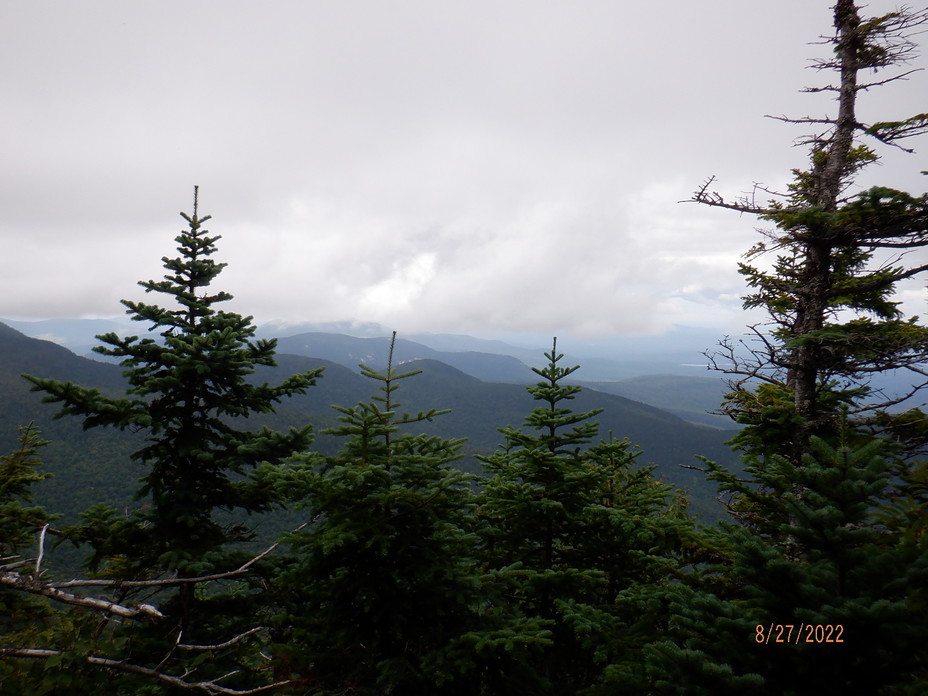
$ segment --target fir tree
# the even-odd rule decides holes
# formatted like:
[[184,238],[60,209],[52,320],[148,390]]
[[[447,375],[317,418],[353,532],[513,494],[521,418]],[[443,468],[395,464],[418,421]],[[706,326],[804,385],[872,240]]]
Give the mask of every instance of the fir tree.
[[599,411],[575,412],[566,405],[581,389],[563,381],[579,367],[560,367],[556,339],[545,368],[532,368],[543,379],[527,390],[540,404],[525,419],[525,431],[510,426],[501,430],[506,442],[496,454],[483,458],[487,475],[478,510],[483,553],[489,568],[497,568],[507,609],[517,615],[540,620],[553,632],[548,646],[537,644],[528,659],[536,681],[512,686],[512,693],[585,693],[600,681],[606,694],[616,683],[634,681],[630,668],[637,660],[635,617],[625,613],[631,606],[618,601],[622,591],[640,595],[642,588],[667,582],[675,575],[688,525],[680,499],[651,476],[651,468],[633,469],[635,454],[627,441],[610,440],[593,445],[599,429],[592,419]]
[[[778,452],[799,461],[811,435],[828,436],[845,405],[858,414],[857,421],[883,433],[896,435],[914,452],[926,447],[928,428],[924,413],[916,408],[903,416],[886,411],[927,384],[928,330],[916,317],[906,318],[892,298],[899,282],[928,272],[928,264],[909,263],[911,252],[928,247],[928,195],[917,195],[879,186],[849,196],[859,170],[879,159],[867,140],[899,146],[904,139],[928,132],[928,113],[903,119],[865,124],[856,115],[859,94],[905,77],[908,71],[867,81],[866,76],[910,61],[915,47],[909,35],[928,19],[928,12],[899,11],[864,19],[854,0],[839,0],[834,7],[833,57],[817,63],[816,68],[837,72],[837,82],[807,91],[835,93],[835,116],[823,119],[783,119],[791,123],[827,125],[828,130],[805,139],[811,148],[809,168],[796,170],[788,191],[761,205],[753,198],[730,202],[709,190],[711,179],[694,195],[697,202],[752,214],[776,226],[746,255],[750,261],[772,252],[777,255],[770,271],[748,262],[739,266],[753,292],[745,298],[745,308],[762,307],[770,315],[770,324],[751,327],[755,341],[746,344],[748,358],[726,339],[721,356],[710,356],[727,373],[737,375],[726,411],[748,427],[737,443],[754,451]],[[908,393],[885,395],[870,388],[873,375],[890,370],[908,371],[916,388]]]
[[[748,263],[739,266],[752,290],[744,306],[765,308],[771,327],[751,326],[755,339],[745,360],[728,340],[722,344],[726,373],[739,375],[725,408],[745,427],[732,443],[744,452],[744,478],[710,463],[707,469],[726,495],[736,524],[726,524],[712,535],[721,560],[676,588],[670,637],[649,649],[654,681],[659,693],[724,694],[920,693],[925,689],[926,623],[918,610],[924,600],[926,547],[916,542],[918,499],[905,484],[899,494],[892,492],[899,483],[912,482],[910,458],[926,445],[925,415],[919,408],[900,414],[887,411],[924,387],[928,331],[915,317],[904,319],[892,297],[898,283],[928,270],[926,265],[903,263],[906,252],[928,246],[928,198],[880,187],[848,196],[857,172],[878,157],[858,136],[892,144],[928,130],[925,113],[901,121],[861,124],[856,114],[857,96],[867,89],[899,79],[901,74],[866,83],[863,75],[906,62],[914,47],[906,33],[928,19],[927,13],[902,11],[865,19],[853,0],[839,0],[834,7],[834,56],[817,67],[837,71],[838,83],[810,90],[836,93],[836,116],[825,119],[783,119],[791,122],[826,124],[828,131],[810,137],[810,166],[797,171],[787,193],[761,206],[751,199],[729,203],[703,185],[694,200],[757,215],[777,227],[747,254],[750,260],[772,250],[778,255],[770,271]],[[880,395],[869,384],[873,374],[896,369],[908,370],[915,382],[910,394]]]
[[[139,433],[144,445],[131,457],[145,472],[137,495],[141,506],[126,515],[104,505],[94,505],[82,514],[83,523],[69,530],[71,537],[92,545],[91,565],[99,575],[122,581],[160,582],[165,575],[198,576],[235,570],[248,557],[237,545],[251,537],[242,517],[267,510],[279,503],[271,487],[253,474],[257,466],[271,467],[306,449],[312,440],[309,426],[284,433],[247,427],[249,416],[272,412],[280,399],[307,391],[322,370],[295,375],[276,386],[254,382],[256,366],[274,366],[275,340],[256,340],[252,318],[215,308],[232,296],[211,286],[226,264],[212,260],[219,238],[202,227],[210,216],[199,216],[197,188],[192,214],[180,213],[188,225],[176,238],[179,256],[161,259],[167,272],[162,281],[141,282],[140,286],[169,300],[169,306],[123,300],[132,320],[149,323],[158,338],[120,337],[112,332],[98,337],[103,344],[93,350],[120,360],[128,388],[123,398],[80,386],[27,375],[35,390],[46,392],[45,401],[61,403],[59,415],[81,417],[85,428],[108,426]],[[216,590],[202,591],[192,582],[148,586],[128,584],[114,589],[113,601],[137,606],[157,591],[163,619],[124,623],[84,616],[70,623],[71,638],[54,645],[64,651],[43,663],[47,667],[85,664],[84,654],[102,655],[122,665],[131,643],[131,662],[125,662],[122,677],[106,677],[132,691],[145,673],[160,681],[188,675],[194,667],[203,683],[222,677],[224,689],[266,682],[255,639],[226,641],[240,632],[251,637],[254,626],[249,612],[228,614],[230,606],[254,606],[255,592],[247,603]],[[42,684],[68,679],[73,669],[51,669],[54,678]],[[217,646],[215,650],[177,650],[180,643]]]
[[173,307],[123,300],[131,319],[151,324],[149,331],[159,331],[160,340],[107,334],[97,337],[104,345],[93,348],[96,352],[120,359],[129,386],[125,398],[114,398],[74,384],[28,376],[35,389],[48,393],[44,400],[63,404],[58,415],[81,416],[85,427],[110,426],[144,433],[145,446],[131,456],[147,470],[137,498],[150,499],[150,507],[136,513],[133,537],[112,540],[107,553],[125,553],[137,568],[162,568],[187,574],[205,572],[214,566],[214,553],[228,543],[248,538],[244,527],[220,521],[217,510],[248,513],[267,510],[273,502],[266,489],[249,480],[246,475],[261,462],[278,462],[306,448],[312,439],[309,427],[280,434],[264,428],[256,432],[240,429],[240,424],[252,414],[271,412],[281,398],[305,392],[322,370],[292,376],[277,387],[248,381],[258,365],[274,366],[275,340],[255,340],[252,318],[214,308],[232,296],[210,288],[226,264],[212,260],[220,236],[211,236],[202,226],[211,216],[199,217],[196,188],[192,215],[180,213],[189,225],[177,237],[179,257],[162,259],[167,273],[162,281],[139,282],[141,286],[170,300]]
[[472,497],[467,476],[448,465],[458,458],[462,441],[411,433],[409,427],[447,412],[433,409],[415,414],[401,413],[395,396],[401,381],[419,373],[394,368],[392,342],[388,366],[383,373],[362,365],[362,374],[380,384],[380,394],[353,407],[336,407],[341,425],[328,431],[345,439],[337,456],[310,459],[302,468],[294,466],[277,472],[279,485],[312,517],[305,528],[288,536],[292,553],[279,574],[274,589],[283,598],[279,636],[286,672],[318,694],[475,694],[475,666],[462,637],[475,627],[480,592],[470,559],[473,540],[466,530]]
[[753,485],[713,465],[712,474],[727,494],[750,504],[752,525],[726,524],[716,537],[729,552],[729,561],[690,578],[692,585],[678,588],[674,602],[676,617],[668,634],[677,640],[663,640],[650,651],[661,693],[692,694],[841,694],[849,692],[879,694],[922,693],[928,684],[928,621],[924,612],[925,588],[928,584],[928,545],[887,526],[876,518],[895,466],[880,439],[851,444],[855,435],[846,427],[835,443],[813,437],[814,453],[807,453],[798,466],[785,456],[747,462]]

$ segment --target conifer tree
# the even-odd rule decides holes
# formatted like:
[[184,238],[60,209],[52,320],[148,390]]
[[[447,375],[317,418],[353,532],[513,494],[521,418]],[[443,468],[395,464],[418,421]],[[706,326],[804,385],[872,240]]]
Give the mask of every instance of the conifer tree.
[[[827,126],[827,130],[804,140],[811,148],[809,169],[796,169],[788,191],[763,204],[753,197],[731,202],[710,190],[711,179],[699,189],[693,200],[754,215],[776,226],[746,255],[750,261],[772,252],[777,255],[770,271],[747,262],[739,266],[753,292],[745,298],[745,307],[763,307],[771,317],[769,326],[751,326],[755,341],[745,344],[750,356],[745,360],[735,345],[726,339],[721,356],[709,356],[728,373],[738,375],[726,410],[748,427],[738,443],[755,451],[776,451],[799,461],[811,435],[828,435],[846,405],[857,414],[856,420],[880,432],[897,435],[913,452],[923,448],[928,440],[925,414],[916,408],[903,416],[886,411],[928,383],[928,329],[914,318],[905,318],[892,297],[899,282],[928,272],[928,264],[910,261],[912,252],[928,247],[928,195],[914,195],[882,186],[850,195],[858,171],[879,158],[867,141],[899,146],[902,140],[928,132],[928,114],[868,124],[859,121],[856,99],[866,91],[906,77],[911,71],[866,80],[866,76],[904,65],[916,49],[910,37],[928,18],[928,11],[911,12],[905,9],[872,18],[862,18],[854,0],[838,0],[834,7],[833,57],[817,63],[816,68],[837,72],[837,82],[806,91],[835,93],[835,115],[823,119],[782,117],[786,122]],[[910,393],[881,395],[869,386],[873,374],[891,370],[906,370],[916,387]]]
[[[50,476],[37,470],[40,463],[39,448],[48,443],[42,440],[34,426],[20,428],[20,447],[12,453],[0,457],[0,574],[4,575],[11,571],[33,565],[28,557],[24,557],[27,547],[34,543],[39,530],[47,525],[52,518],[43,508],[35,505],[31,485]],[[40,636],[51,614],[47,601],[2,586],[0,590],[0,635],[4,644],[28,644]],[[10,693],[25,693],[27,684],[34,683],[35,672],[30,675],[30,665],[14,660],[4,660],[0,655],[0,681]]]
[[[272,412],[280,399],[307,391],[322,370],[295,375],[274,386],[254,381],[256,366],[273,366],[276,341],[255,339],[252,318],[216,308],[232,296],[211,286],[226,264],[213,260],[219,235],[210,235],[198,210],[198,191],[195,187],[193,214],[180,213],[188,225],[176,238],[179,256],[161,259],[167,272],[161,281],[140,282],[147,292],[163,296],[166,305],[123,300],[128,314],[158,334],[157,338],[103,334],[95,351],[120,360],[128,386],[124,398],[68,383],[26,375],[36,391],[46,392],[45,401],[62,404],[58,416],[78,416],[85,428],[109,426],[139,434],[143,446],[131,455],[143,474],[138,492],[139,508],[125,514],[105,505],[95,504],[83,513],[83,523],[69,530],[72,537],[93,547],[92,568],[106,579],[126,584],[113,586],[113,602],[139,607],[153,592],[159,592],[158,621],[115,622],[84,617],[74,625],[74,637],[55,646],[61,652],[47,658],[45,665],[86,662],[84,652],[113,658],[119,682],[130,689],[147,675],[161,682],[186,678],[194,668],[207,693],[266,682],[250,613],[229,613],[230,595],[199,589],[196,578],[211,574],[223,578],[251,556],[233,546],[252,537],[242,517],[270,509],[278,503],[271,486],[253,475],[256,468],[276,465],[307,448],[313,438],[309,426],[284,433],[249,426],[248,416]],[[172,574],[189,580],[176,585],[163,579]],[[131,644],[131,660],[124,663],[126,641]],[[69,669],[52,672],[66,680]],[[238,597],[234,606],[251,605]],[[182,643],[193,648],[177,650]]]
[[[892,297],[898,283],[927,271],[928,266],[909,263],[905,253],[928,246],[928,198],[880,187],[848,196],[858,170],[878,157],[857,135],[891,144],[928,130],[925,113],[901,121],[861,124],[856,115],[856,99],[862,91],[901,78],[903,74],[863,83],[863,74],[905,63],[914,47],[907,34],[928,18],[928,13],[902,11],[864,19],[853,0],[839,0],[834,7],[834,57],[818,66],[838,71],[838,83],[811,90],[835,92],[837,115],[826,119],[783,119],[791,122],[826,124],[830,130],[812,138],[809,170],[796,170],[787,194],[761,206],[751,199],[729,203],[703,185],[694,200],[755,214],[777,227],[747,255],[752,259],[772,250],[778,255],[770,271],[744,263],[740,268],[754,292],[745,298],[745,306],[766,308],[772,327],[751,327],[756,339],[744,360],[729,341],[722,344],[728,373],[738,375],[726,409],[746,426],[732,442],[744,452],[744,473],[736,476],[709,462],[708,470],[726,495],[736,524],[726,524],[712,536],[722,554],[718,563],[690,576],[675,591],[670,639],[659,641],[649,651],[653,681],[659,693],[724,694],[922,693],[926,671],[924,601],[926,546],[918,541],[918,496],[913,494],[912,457],[927,444],[925,414],[917,408],[901,414],[886,411],[925,386],[928,331],[916,318],[904,319]],[[907,370],[915,381],[911,393],[880,396],[868,382],[874,374],[893,369]]]
[[[150,507],[137,512],[130,532],[123,524],[120,538],[106,542],[108,554],[125,554],[135,568],[174,569],[186,575],[210,571],[222,546],[248,537],[244,527],[219,520],[217,510],[250,513],[268,509],[272,503],[265,488],[252,483],[246,475],[261,462],[278,462],[306,448],[312,439],[309,427],[280,434],[263,428],[255,432],[240,428],[249,415],[270,412],[281,398],[305,392],[322,370],[292,376],[277,387],[248,381],[257,365],[274,365],[275,340],[255,340],[252,318],[214,308],[232,295],[210,288],[226,264],[212,260],[220,235],[211,236],[202,226],[211,216],[199,217],[197,188],[192,215],[180,213],[189,226],[176,237],[179,257],[162,259],[167,273],[161,281],[140,282],[147,292],[156,292],[171,302],[169,306],[122,300],[132,320],[149,323],[149,331],[157,331],[161,339],[100,335],[96,352],[120,359],[128,385],[126,398],[116,398],[74,384],[27,376],[36,389],[47,393],[45,400],[62,404],[59,414],[82,417],[84,428],[110,426],[144,433],[145,445],[131,456],[147,470],[137,497],[150,499]],[[102,523],[114,516],[97,513],[95,519]]]
[[283,622],[277,635],[288,676],[317,694],[475,694],[475,662],[461,644],[464,635],[475,628],[480,592],[471,562],[473,539],[466,530],[472,497],[467,476],[451,466],[463,441],[411,433],[410,427],[448,412],[433,409],[413,414],[399,412],[396,394],[402,380],[416,376],[421,370],[399,371],[393,364],[393,343],[387,366],[382,373],[361,364],[362,374],[380,384],[378,396],[352,407],[336,407],[341,425],[327,431],[345,439],[337,456],[310,458],[303,467],[292,466],[277,472],[278,483],[311,517],[305,528],[288,536],[292,553],[282,568],[273,590],[281,596]]
[[555,340],[545,368],[532,368],[542,380],[527,390],[541,404],[526,417],[524,431],[510,426],[501,430],[506,442],[498,452],[483,459],[487,475],[478,510],[483,553],[489,567],[502,570],[498,580],[506,586],[504,595],[508,610],[525,617],[540,619],[553,632],[548,646],[537,645],[529,660],[536,681],[512,686],[512,693],[585,693],[597,683],[606,683],[603,693],[633,679],[628,670],[637,660],[635,617],[627,615],[619,594],[671,581],[681,561],[680,551],[689,529],[681,500],[665,485],[653,480],[650,468],[633,469],[635,454],[627,441],[610,440],[592,445],[599,428],[592,419],[599,411],[575,412],[566,405],[581,389],[563,381],[579,367],[562,368]]
[[10,454],[0,457],[0,566],[5,558],[15,558],[23,548],[33,542],[35,532],[53,519],[42,507],[34,505],[34,495],[31,490],[32,485],[49,477],[50,473],[38,471],[41,461],[38,450],[48,443],[41,438],[35,425],[20,427],[19,448]]
[[725,493],[750,502],[752,524],[726,524],[716,535],[718,544],[728,549],[728,561],[689,578],[695,582],[678,588],[672,603],[675,615],[668,637],[649,649],[659,694],[839,694],[848,693],[895,694],[922,693],[928,686],[928,617],[923,610],[928,579],[928,545],[880,521],[877,516],[895,467],[885,442],[878,439],[861,440],[846,426],[832,443],[814,436],[799,466],[782,455],[748,466],[752,483],[712,465],[712,473]]

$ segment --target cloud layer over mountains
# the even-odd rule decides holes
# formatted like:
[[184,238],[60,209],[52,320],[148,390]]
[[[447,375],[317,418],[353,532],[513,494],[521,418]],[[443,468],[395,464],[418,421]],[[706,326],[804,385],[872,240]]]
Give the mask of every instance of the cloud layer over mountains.
[[[0,11],[6,35],[0,46],[5,127],[0,134],[5,167],[0,172],[1,316],[29,318],[120,314],[119,298],[141,296],[135,281],[161,277],[160,257],[173,254],[173,240],[198,184],[211,231],[223,235],[219,257],[230,264],[221,284],[236,296],[234,309],[269,321],[375,321],[403,330],[465,331],[485,335],[508,331],[569,332],[591,336],[662,332],[676,322],[734,330],[743,325],[736,260],[756,239],[753,220],[678,202],[714,173],[724,191],[735,194],[758,182],[780,188],[805,154],[790,144],[800,131],[762,116],[767,113],[799,116],[827,111],[826,97],[796,93],[826,77],[802,69],[827,47],[808,44],[830,28],[829,4],[792,0],[764,6],[739,0],[647,3],[427,2],[165,2],[143,5],[103,0],[88,5],[63,2],[7,3]],[[917,112],[927,81],[923,74],[862,100],[864,109],[889,119]],[[923,187],[914,158],[887,152],[886,166],[873,171],[882,184]],[[913,312],[924,310],[924,292],[912,289]],[[893,8],[882,0],[867,9],[874,14]]]

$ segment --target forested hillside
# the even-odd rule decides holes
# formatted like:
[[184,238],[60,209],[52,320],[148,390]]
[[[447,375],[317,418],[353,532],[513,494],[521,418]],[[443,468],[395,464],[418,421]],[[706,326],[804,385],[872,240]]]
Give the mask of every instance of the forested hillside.
[[[46,471],[55,475],[34,488],[42,504],[65,515],[69,521],[89,505],[102,502],[120,507],[130,502],[142,470],[126,461],[137,441],[131,434],[114,430],[83,430],[71,419],[54,419],[55,407],[41,403],[41,396],[30,392],[22,373],[68,381],[115,394],[126,386],[119,366],[77,356],[54,344],[30,338],[0,323],[0,351],[6,358],[0,365],[0,377],[4,386],[0,393],[0,452],[15,449],[17,426],[32,421],[50,442],[45,454]],[[692,501],[694,511],[716,518],[721,512],[713,489],[699,473],[684,467],[698,464],[694,452],[732,466],[736,459],[724,442],[734,434],[696,427],[658,409],[622,398],[585,389],[577,398],[577,408],[604,410],[597,418],[602,432],[632,441],[641,448],[643,460],[656,463],[658,475],[672,485],[684,489]],[[477,455],[489,455],[500,445],[498,428],[520,422],[529,399],[523,385],[486,383],[441,362],[433,360],[412,360],[403,366],[422,370],[422,376],[403,385],[403,405],[413,411],[437,407],[451,409],[445,417],[423,425],[423,431],[447,437],[467,438],[456,466],[473,474],[480,471]],[[292,374],[324,366],[324,376],[311,391],[282,403],[274,413],[253,416],[254,427],[264,425],[280,430],[309,423],[318,434],[314,449],[332,454],[338,441],[322,432],[338,423],[334,406],[355,403],[366,397],[369,388],[360,373],[323,359],[278,353],[275,367],[258,367],[254,378],[275,383]],[[383,367],[390,348],[388,340],[375,343],[384,349],[384,358],[368,361]]]

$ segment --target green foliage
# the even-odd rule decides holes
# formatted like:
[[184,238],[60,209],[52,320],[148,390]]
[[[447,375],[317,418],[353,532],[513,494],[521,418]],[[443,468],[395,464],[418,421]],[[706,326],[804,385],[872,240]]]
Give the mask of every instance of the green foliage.
[[458,458],[461,441],[413,433],[408,428],[443,414],[433,409],[414,414],[400,413],[395,397],[400,381],[415,376],[417,371],[399,372],[393,367],[392,354],[384,373],[362,366],[363,375],[380,383],[380,394],[353,407],[336,407],[341,425],[330,431],[344,440],[337,456],[317,458],[272,473],[281,489],[311,516],[305,528],[286,536],[293,555],[283,564],[274,585],[282,601],[278,638],[283,664],[311,693],[404,694],[465,693],[474,677],[474,660],[468,655],[466,635],[477,626],[479,587],[470,562],[473,540],[467,529],[472,497],[468,477],[448,465]]
[[[177,586],[133,586],[129,581],[154,581],[169,573],[188,577],[236,569],[249,557],[238,545],[253,535],[242,521],[243,514],[267,511],[279,503],[279,496],[264,478],[252,475],[258,466],[272,467],[306,448],[312,440],[309,425],[283,433],[246,423],[248,416],[272,413],[276,403],[285,397],[304,393],[320,374],[319,368],[289,377],[276,387],[254,381],[255,367],[274,365],[275,341],[255,340],[251,318],[213,308],[232,296],[208,290],[224,266],[211,260],[218,238],[201,227],[209,217],[199,217],[195,193],[193,215],[181,214],[189,225],[177,238],[179,257],[162,259],[168,272],[163,281],[139,283],[148,291],[166,296],[174,306],[123,301],[133,319],[149,323],[159,339],[103,335],[97,352],[120,359],[129,388],[123,398],[66,382],[27,376],[34,390],[46,393],[45,401],[61,404],[58,416],[77,415],[85,428],[109,426],[141,435],[144,444],[131,457],[147,471],[137,496],[143,502],[138,509],[121,511],[100,503],[83,512],[81,523],[63,531],[70,539],[92,546],[91,569],[104,580],[126,581],[127,585],[98,586],[112,588],[107,600],[135,607],[154,598],[165,619],[114,621],[101,611],[78,608],[49,612],[49,630],[23,637],[22,644],[61,652],[33,660],[50,675],[40,681],[47,693],[74,692],[77,684],[90,689],[103,682],[125,686],[126,693],[142,693],[136,685],[147,682],[146,693],[165,693],[157,683],[194,672],[201,681],[222,677],[225,688],[266,682],[268,664],[260,655],[261,643],[253,635],[258,593],[236,584],[205,590],[187,581]],[[36,579],[33,590],[49,593],[49,588]],[[178,648],[181,642],[214,648]],[[115,660],[111,666],[92,662],[95,658]],[[243,632],[250,638],[225,643]]]
[[[19,430],[19,447],[13,452],[0,458],[0,573],[31,565],[30,559],[23,559],[20,554],[35,541],[38,531],[53,518],[42,508],[31,504],[34,500],[30,487],[48,476],[36,470],[41,464],[39,449],[46,444],[31,424]],[[41,638],[51,614],[48,602],[5,587],[0,587],[0,635],[3,641],[0,645],[30,643]],[[19,662],[4,660],[0,655],[0,684],[8,684],[24,693],[29,676]]]
[[907,465],[900,464],[894,471],[896,484],[891,490],[887,500],[875,513],[875,520],[889,529],[901,534],[900,543],[909,546],[928,546],[928,460],[918,460]]
[[11,454],[0,457],[0,566],[5,557],[15,556],[21,549],[32,541],[37,530],[55,518],[46,513],[44,509],[30,504],[35,500],[30,486],[50,476],[37,470],[42,463],[39,457],[39,449],[47,444],[32,424],[19,429],[19,448]]
[[549,644],[536,643],[526,656],[531,670],[538,675],[537,684],[517,693],[581,693],[597,682],[610,681],[603,668],[612,662],[613,680],[620,671],[619,664],[633,665],[637,659],[635,640],[643,640],[637,612],[630,602],[617,601],[620,593],[634,587],[640,600],[658,585],[668,583],[679,571],[681,552],[690,530],[680,499],[666,486],[652,479],[650,468],[633,469],[635,454],[627,441],[610,440],[592,445],[599,429],[592,419],[597,412],[576,413],[565,405],[581,388],[562,383],[578,367],[562,368],[555,341],[544,369],[533,368],[542,381],[527,390],[540,405],[526,417],[523,431],[510,426],[501,430],[506,442],[496,454],[483,458],[487,473],[478,510],[483,555],[488,568],[496,569],[505,588],[499,592],[506,612],[540,621],[552,632]]
[[139,546],[139,532],[122,539],[140,569],[156,566],[187,573],[208,570],[206,555],[227,543],[248,538],[244,529],[224,525],[216,518],[216,510],[261,512],[274,505],[267,489],[255,485],[245,475],[262,462],[277,462],[306,448],[312,439],[309,427],[279,433],[263,428],[256,432],[240,429],[238,421],[252,414],[269,413],[283,397],[304,393],[322,370],[315,370],[292,376],[278,386],[251,383],[248,379],[258,365],[274,365],[274,341],[252,339],[255,331],[251,318],[213,308],[215,304],[232,299],[226,292],[208,293],[208,289],[225,265],[211,260],[219,236],[212,236],[201,226],[210,216],[198,217],[196,195],[193,215],[181,214],[189,225],[177,238],[179,257],[162,259],[167,272],[162,281],[140,282],[147,292],[161,293],[176,304],[172,309],[140,302],[122,301],[134,320],[150,323],[161,339],[100,335],[103,344],[93,350],[120,359],[129,385],[126,398],[111,398],[94,389],[30,376],[26,376],[50,401],[62,404],[59,414],[81,416],[85,428],[109,426],[143,432],[146,444],[132,455],[148,472],[137,495],[152,502],[132,517],[137,530],[146,530],[147,542]]
[[[890,480],[899,462],[887,456],[885,443],[872,439],[853,444],[840,440],[834,444],[813,436],[814,453],[806,453],[800,466],[780,455],[748,464],[753,484],[713,468],[713,476],[733,499],[743,525],[725,525],[716,533],[729,559],[687,579],[688,585],[673,602],[675,618],[667,638],[649,649],[653,671],[661,675],[661,693],[796,693],[892,693],[913,681],[913,673],[925,676],[928,623],[923,610],[928,579],[928,547],[914,542],[909,532],[874,520],[874,511],[907,527],[907,518],[885,504]],[[816,626],[842,626],[841,643],[816,642]],[[771,626],[794,625],[793,644],[777,642],[778,632],[767,642]]]

